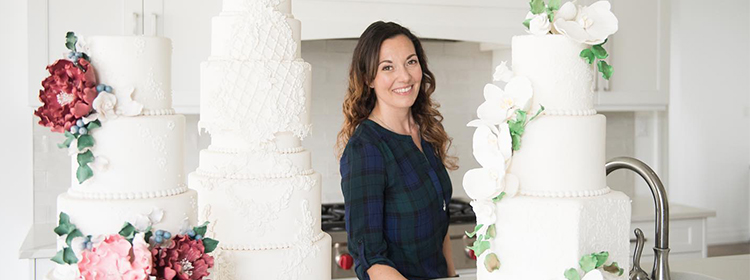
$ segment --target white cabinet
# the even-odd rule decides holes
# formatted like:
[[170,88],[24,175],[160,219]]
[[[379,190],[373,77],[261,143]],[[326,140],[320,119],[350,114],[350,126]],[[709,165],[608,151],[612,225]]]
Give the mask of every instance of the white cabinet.
[[613,76],[608,82],[599,75],[596,84],[598,108],[605,110],[665,110],[669,100],[669,50],[670,40],[669,36],[670,18],[669,0],[610,0],[613,12],[617,16],[619,23],[619,30],[609,40],[605,47],[610,54],[608,61],[614,68]]
[[69,1],[29,0],[29,84],[31,91],[29,95],[29,105],[38,106],[36,89],[40,88],[40,81],[48,74],[44,71],[45,66],[63,57],[67,50],[64,45],[66,32],[73,31],[82,36],[105,35],[134,35],[161,36],[170,38],[173,42],[172,75],[173,105],[181,112],[198,112],[200,62],[208,58],[210,50],[211,17],[219,14],[222,1],[188,0],[73,0]]

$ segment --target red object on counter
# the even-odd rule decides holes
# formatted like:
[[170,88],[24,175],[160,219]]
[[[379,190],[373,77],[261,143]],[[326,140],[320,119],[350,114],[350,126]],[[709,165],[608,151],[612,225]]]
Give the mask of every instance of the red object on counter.
[[346,253],[342,253],[344,254],[339,255],[337,259],[337,262],[338,266],[345,270],[348,270],[352,268],[353,264],[353,258],[350,254]]
[[474,250],[470,249],[467,249],[467,254],[469,258],[473,260],[477,260],[477,258],[475,254]]

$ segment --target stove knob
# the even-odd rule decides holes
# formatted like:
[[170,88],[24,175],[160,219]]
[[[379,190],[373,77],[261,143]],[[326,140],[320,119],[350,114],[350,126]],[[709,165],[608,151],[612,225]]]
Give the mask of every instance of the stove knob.
[[353,258],[350,254],[346,253],[342,253],[344,254],[341,254],[336,257],[336,261],[339,267],[345,270],[348,270],[352,268],[353,264]]

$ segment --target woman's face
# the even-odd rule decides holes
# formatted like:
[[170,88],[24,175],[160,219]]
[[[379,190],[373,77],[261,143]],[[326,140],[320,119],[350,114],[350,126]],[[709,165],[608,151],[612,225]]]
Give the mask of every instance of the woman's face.
[[417,98],[422,77],[422,70],[413,43],[404,35],[398,35],[392,38],[387,39],[382,43],[379,54],[377,73],[370,87],[374,89],[377,97],[377,106],[386,107],[390,109],[397,109],[410,108],[414,103]]

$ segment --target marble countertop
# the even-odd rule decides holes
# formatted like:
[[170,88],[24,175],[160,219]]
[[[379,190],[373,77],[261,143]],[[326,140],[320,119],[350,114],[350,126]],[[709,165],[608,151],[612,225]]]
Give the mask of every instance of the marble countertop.
[[[33,224],[19,251],[19,258],[24,259],[49,258],[53,257],[56,252],[56,237],[53,231],[55,224]],[[632,200],[632,222],[655,221],[655,216],[653,204],[651,197],[634,197]],[[689,219],[715,217],[716,211],[677,204],[670,204],[670,219]]]

